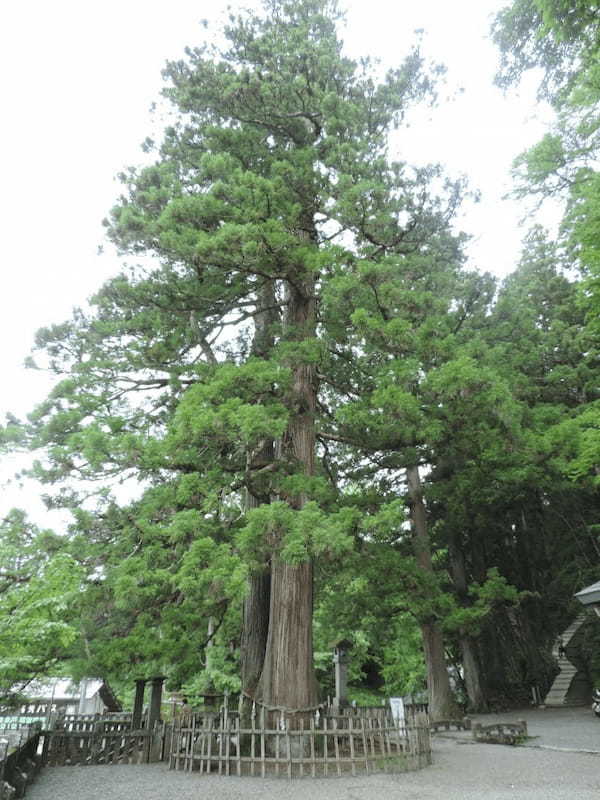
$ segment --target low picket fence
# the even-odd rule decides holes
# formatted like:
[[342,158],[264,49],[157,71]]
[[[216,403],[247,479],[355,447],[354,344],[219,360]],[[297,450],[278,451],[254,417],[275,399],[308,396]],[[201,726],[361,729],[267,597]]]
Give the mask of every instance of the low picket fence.
[[420,768],[432,763],[428,716],[422,712],[410,713],[402,720],[394,718],[388,709],[378,709],[377,714],[349,713],[341,714],[321,713],[289,716],[281,712],[274,713],[254,707],[249,713],[229,712],[211,713],[203,712],[189,713],[175,721],[170,732],[167,751],[170,768],[208,774],[247,776],[320,777],[406,771]]

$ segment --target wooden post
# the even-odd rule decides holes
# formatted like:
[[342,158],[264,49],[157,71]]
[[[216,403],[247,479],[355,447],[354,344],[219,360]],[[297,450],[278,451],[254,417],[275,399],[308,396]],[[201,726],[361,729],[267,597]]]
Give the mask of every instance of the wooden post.
[[350,756],[351,760],[351,764],[352,776],[356,776],[356,760],[354,742],[354,720],[352,716],[348,717],[349,731]]
[[315,719],[313,715],[311,715],[310,722],[310,744],[311,766],[311,774],[313,778],[316,777],[316,750],[315,746],[316,730]]
[[160,720],[161,714],[162,689],[165,678],[163,677],[154,677],[152,680],[150,705],[149,707],[148,724],[149,730],[152,731],[156,722]]
[[132,730],[139,730],[142,726],[142,719],[146,679],[138,679],[135,683],[136,688],[133,713],[132,718]]
[[148,716],[148,763],[154,762],[158,760],[158,742],[154,739],[162,734],[159,726],[161,715],[162,689],[165,677],[154,677],[152,680],[151,695]]
[[78,714],[86,714],[86,698],[87,686],[88,682],[87,678],[83,678],[80,682],[79,687],[80,694],[78,706]]
[[5,771],[6,761],[8,754],[9,741],[8,738],[0,738],[0,781],[4,781],[4,775]]

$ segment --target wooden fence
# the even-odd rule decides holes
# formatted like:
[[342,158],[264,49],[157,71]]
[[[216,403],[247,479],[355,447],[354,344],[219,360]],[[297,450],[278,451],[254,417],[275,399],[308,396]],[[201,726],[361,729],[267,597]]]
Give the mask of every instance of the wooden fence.
[[[345,706],[339,711],[339,715],[358,717],[367,717],[381,719],[386,719],[390,713],[390,705],[369,706]],[[421,720],[428,717],[428,703],[420,703],[418,704],[405,704],[404,708],[407,719],[414,720],[418,715]],[[325,708],[325,713],[329,715],[336,715],[333,705]]]
[[207,774],[296,777],[310,776],[314,777],[350,775],[379,772],[397,772],[421,768],[431,763],[430,737],[427,716],[422,713],[411,714],[402,722],[393,718],[389,709],[379,709],[376,716],[349,713],[336,715],[318,713],[293,717],[254,708],[246,714],[228,712],[214,713],[189,713],[173,723],[167,746],[170,768]]
[[153,731],[148,729],[132,730],[131,715],[123,714],[107,714],[102,716],[94,715],[74,715],[58,717],[44,734],[44,742],[42,757],[43,765],[52,766],[106,764],[142,764],[161,759],[162,726]]
[[41,727],[38,723],[18,727],[13,721],[8,727],[0,727],[0,800],[11,800],[23,797],[27,787],[33,780],[39,770],[41,762],[38,753],[41,731]]
[[[270,711],[251,704],[241,704],[237,712],[229,711],[226,702],[219,712],[191,712],[177,718],[169,725],[158,723],[152,731],[146,728],[132,730],[132,715],[123,714],[54,716],[45,730],[38,725],[26,729],[6,731],[14,739],[18,736],[21,751],[18,771],[10,766],[18,783],[20,773],[30,772],[39,765],[56,766],[100,764],[143,764],[153,761],[166,760],[171,768],[205,774],[294,777],[355,775],[364,773],[405,771],[419,768],[431,763],[429,721],[425,711],[409,707],[403,720],[395,719],[387,708],[378,708],[370,714],[363,709],[346,709],[337,715],[328,710],[293,715]],[[12,800],[12,795],[3,795],[0,785],[0,800]]]

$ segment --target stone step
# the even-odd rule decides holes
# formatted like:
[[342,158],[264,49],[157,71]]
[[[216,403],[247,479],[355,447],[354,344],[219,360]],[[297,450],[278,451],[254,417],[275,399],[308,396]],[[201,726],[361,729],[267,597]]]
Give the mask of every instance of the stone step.
[[561,708],[574,706],[585,705],[583,704],[577,704],[567,703],[566,701],[560,702],[554,702],[544,701],[544,705],[550,708]]
[[[558,706],[566,705],[566,700],[569,694],[574,695],[573,685],[578,671],[576,667],[570,662],[566,656],[558,656],[558,649],[556,646],[553,650],[553,655],[558,659],[559,671],[544,701],[545,705]],[[563,633],[561,637],[564,647],[567,647],[570,641],[580,627],[588,618],[588,614],[584,611],[575,618]]]
[[562,671],[557,674],[554,681],[560,681],[564,682],[564,681],[572,679],[576,673],[576,669],[573,672],[569,671]]
[[565,646],[579,628],[587,618],[587,613],[583,612],[577,616],[565,631],[562,635]]
[[571,685],[572,681],[568,681],[567,683],[558,683],[552,685],[551,690],[556,693],[560,692],[564,693],[568,691]]
[[570,663],[564,666],[556,677],[544,701],[545,705],[563,705],[568,694],[577,671]]
[[553,685],[548,693],[551,694],[566,693],[571,685],[572,681],[567,684],[563,684]]
[[[563,646],[567,646],[570,641],[579,628],[589,616],[585,611],[577,615],[577,616],[565,630],[562,635]],[[556,658],[558,654],[557,647],[553,647],[553,653]]]

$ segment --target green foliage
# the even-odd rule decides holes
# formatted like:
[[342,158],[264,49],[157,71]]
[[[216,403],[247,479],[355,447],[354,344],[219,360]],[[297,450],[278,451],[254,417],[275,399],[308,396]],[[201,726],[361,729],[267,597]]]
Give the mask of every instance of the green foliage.
[[354,703],[359,707],[371,707],[381,705],[386,700],[386,696],[380,692],[359,687],[349,686],[348,689],[348,700],[350,703]]
[[34,678],[54,670],[77,635],[77,618],[75,610],[84,575],[76,563],[64,549],[64,543],[50,531],[42,531],[29,523],[22,512],[12,511],[0,524],[0,652],[0,697],[5,698]]
[[517,82],[525,71],[534,67],[542,68],[541,91],[552,103],[556,111],[555,129],[515,161],[515,166],[519,182],[518,192],[524,196],[535,194],[541,198],[561,196],[566,202],[561,237],[572,262],[583,270],[588,279],[583,286],[581,299],[590,314],[591,324],[595,325],[598,307],[597,283],[599,262],[597,250],[598,190],[597,159],[600,124],[597,112],[598,100],[598,56],[600,45],[600,32],[596,10],[582,0],[518,0],[496,17],[495,36],[503,55],[501,81],[508,84]]
[[[542,141],[517,159],[518,193],[525,196],[561,198],[564,203],[564,216],[556,246],[545,241],[538,231],[530,236],[523,266],[530,273],[526,279],[524,271],[519,279],[530,288],[531,307],[539,316],[530,328],[534,333],[530,353],[538,353],[535,372],[530,354],[525,369],[532,378],[530,393],[523,395],[530,408],[530,449],[536,461],[530,481],[544,490],[536,516],[546,528],[545,542],[550,542],[558,567],[545,584],[540,580],[539,590],[543,599],[551,590],[568,596],[597,576],[592,566],[598,559],[598,539],[595,525],[598,409],[597,369],[598,257],[598,74],[599,30],[596,9],[580,0],[519,0],[499,14],[494,32],[503,54],[501,78],[507,85],[519,81],[524,71],[536,66],[542,70],[541,94],[551,102],[557,114],[553,129]],[[566,557],[573,536],[584,549]],[[584,279],[574,280],[576,268]],[[560,274],[563,265],[570,273]],[[560,631],[561,623],[551,626]]]
[[326,513],[314,502],[308,502],[299,511],[280,501],[260,506],[247,512],[244,526],[240,529],[237,540],[240,551],[254,564],[263,564],[269,553],[278,552],[286,563],[297,564],[318,557],[338,558],[353,548],[353,533],[357,524],[357,512],[350,508],[343,508],[334,513]]
[[407,614],[400,614],[394,621],[382,654],[382,667],[381,672],[385,682],[386,696],[395,696],[416,695],[422,691],[426,685],[426,676],[425,665],[421,651],[421,633],[414,618]]
[[[246,571],[267,562],[274,551],[290,562],[338,559],[352,550],[362,513],[332,485],[324,469],[313,476],[291,450],[280,447],[303,410],[297,394],[296,377],[304,369],[325,370],[329,356],[325,337],[288,312],[292,293],[313,281],[322,294],[333,270],[345,268],[355,249],[331,243],[330,227],[350,231],[358,244],[372,250],[374,236],[389,242],[412,229],[411,217],[425,219],[422,236],[439,224],[445,209],[423,212],[419,191],[441,172],[425,169],[411,178],[405,165],[387,163],[387,129],[401,122],[410,103],[432,94],[432,81],[416,51],[379,83],[369,59],[357,64],[342,56],[335,24],[339,17],[334,3],[307,0],[294,4],[267,2],[264,15],[252,13],[230,19],[223,53],[207,46],[187,51],[185,60],[170,63],[165,70],[174,123],[154,150],[156,163],[122,174],[123,194],[105,222],[109,236],[124,254],[158,256],[150,267],[129,267],[95,294],[90,316],[76,310],[71,321],[38,332],[39,361],[62,378],[24,427],[13,421],[5,437],[45,452],[32,471],[42,481],[57,488],[50,503],[71,508],[75,517],[68,546],[89,579],[81,598],[82,635],[71,656],[74,671],[137,676],[155,670],[170,672],[173,684],[216,685],[232,672],[239,633],[239,614]],[[138,484],[138,500],[118,506],[110,496],[113,483]],[[209,615],[219,627],[211,648],[212,667],[206,659]],[[93,494],[71,488],[73,479],[99,487]],[[260,500],[258,507],[245,511],[245,493]]]
[[469,586],[469,593],[471,600],[471,604],[467,606],[458,606],[444,619],[444,627],[449,632],[461,632],[474,637],[480,634],[484,625],[489,618],[493,609],[499,606],[512,607],[517,607],[522,601],[531,596],[531,591],[519,591],[507,582],[506,578],[500,574],[497,567],[488,568],[485,581],[480,584],[476,582]]

